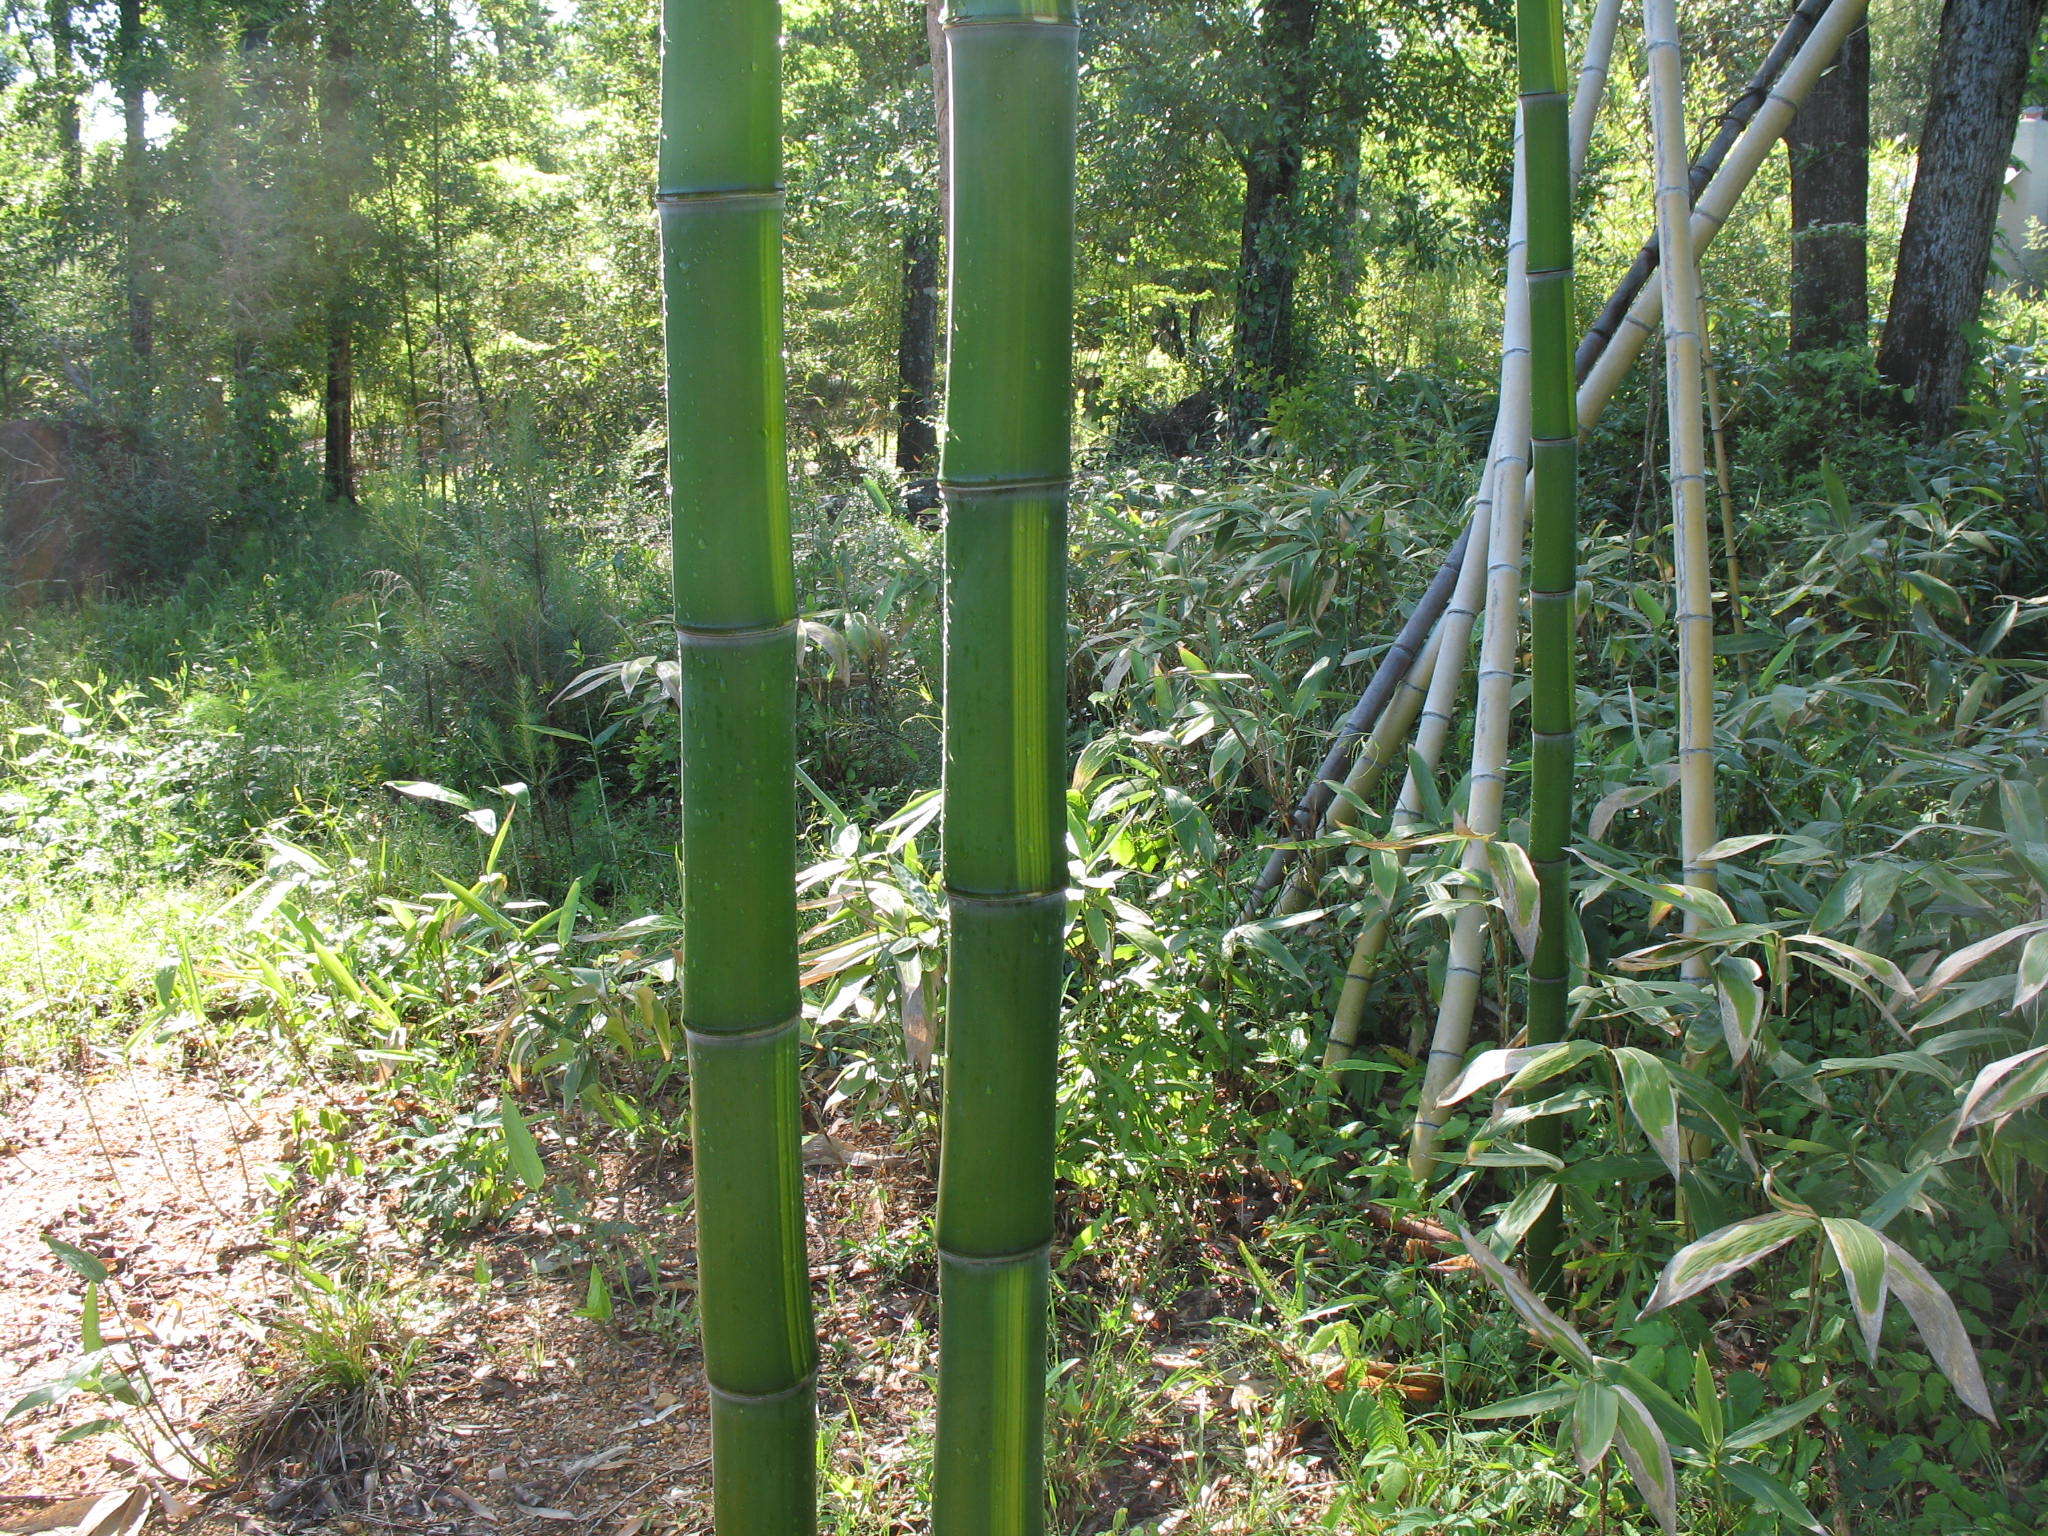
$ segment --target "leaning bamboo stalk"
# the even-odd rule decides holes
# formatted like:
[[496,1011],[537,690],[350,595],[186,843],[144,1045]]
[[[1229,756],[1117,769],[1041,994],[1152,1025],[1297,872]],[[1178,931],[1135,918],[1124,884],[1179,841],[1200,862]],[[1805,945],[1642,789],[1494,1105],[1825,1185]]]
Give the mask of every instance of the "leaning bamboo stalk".
[[[1621,0],[1599,0],[1590,24],[1570,117],[1571,175],[1574,186],[1582,173],[1594,125],[1607,88],[1615,35],[1622,8]],[[1445,717],[1461,683],[1478,596],[1476,585],[1463,602],[1464,618],[1451,618],[1446,629],[1441,615],[1446,612],[1443,601],[1431,603],[1440,586],[1446,594],[1469,566],[1476,580],[1483,577],[1483,561],[1476,565],[1466,559],[1469,530],[1446,556],[1417,610],[1430,609],[1430,621],[1454,641],[1446,651],[1454,659],[1441,712]],[[1400,643],[1385,659],[1326,758],[1322,772],[1290,820],[1291,827],[1305,824],[1310,798],[1324,782],[1334,778],[1359,733],[1369,728],[1374,709],[1385,707],[1381,691],[1405,652]],[[1289,851],[1275,850],[1253,891],[1253,902],[1276,883],[1289,858]],[[1490,506],[1494,453],[1490,443],[1475,507]],[[1443,742],[1436,732],[1435,749],[1423,751],[1424,759],[1433,769]],[[1404,785],[1403,802],[1412,788],[1412,778]],[[1481,532],[1476,539],[1482,551],[1486,540]]]
[[[1822,71],[1863,14],[1865,0],[1834,0],[1742,133],[1696,203],[1691,228],[1696,258],[1722,223]],[[1439,1110],[1428,1081],[1428,1071],[1442,1072],[1445,1084],[1461,1063],[1477,998],[1477,962],[1482,936],[1477,915],[1467,919],[1462,915],[1452,934],[1450,962],[1411,1149],[1410,1168],[1420,1179],[1433,1168]],[[1582,432],[1597,423],[1661,317],[1661,294],[1653,288],[1642,295],[1615,334],[1601,339],[1589,334],[1580,352],[1594,356],[1592,371],[1578,390],[1578,414]],[[1475,771],[1482,758],[1475,741]],[[1469,940],[1458,928],[1469,927]]]
[[1334,785],[1342,778],[1353,751],[1393,699],[1440,618],[1455,582],[1470,530],[1459,536],[1378,665],[1365,691],[1341,724],[1314,777],[1287,819],[1289,840],[1274,848],[1246,900],[1247,909],[1255,909],[1279,884],[1303,841],[1313,835],[1334,797]]
[[[1500,418],[1494,441],[1490,514],[1487,523],[1484,620],[1475,687],[1474,736],[1465,823],[1475,834],[1492,835],[1501,825],[1519,622],[1530,411],[1529,296],[1527,280],[1527,187],[1525,135],[1518,133],[1511,205],[1503,331]],[[1454,918],[1436,1030],[1426,1059],[1421,1102],[1411,1137],[1410,1166],[1423,1178],[1432,1165],[1441,1121],[1440,1096],[1461,1066],[1480,984],[1485,934],[1483,911],[1476,904],[1462,908]],[[1463,863],[1474,879],[1485,866],[1484,849],[1476,841],[1467,848]]]
[[682,694],[682,1009],[690,1068],[700,1319],[710,1397],[716,1526],[728,1536],[801,1536],[815,1529],[815,1354],[803,1217],[799,1137],[794,731],[797,631],[786,478],[781,340],[780,19],[776,0],[665,0],[662,31],[662,120],[656,201],[661,225],[675,602]]
[[1599,0],[1589,25],[1588,35],[1578,74],[1570,120],[1571,183],[1576,188],[1581,181],[1590,146],[1592,132],[1606,93],[1614,45],[1622,8],[1622,0]]
[[1065,887],[1065,567],[1070,438],[1077,25],[1066,0],[952,0],[944,28],[952,98],[947,412],[939,478],[946,506],[944,850],[951,946],[937,1239],[940,1259],[940,1351],[932,1526],[935,1536],[1034,1536],[1043,1529],[1043,1429]]
[[[1689,196],[1697,198],[1721,167],[1730,148],[1770,96],[1771,89],[1827,7],[1828,0],[1802,0],[1785,23],[1768,54],[1742,92],[1724,110],[1714,137],[1689,168]],[[1579,344],[1575,359],[1577,376],[1583,381],[1616,331],[1627,311],[1645,288],[1657,264],[1658,239],[1654,233],[1643,243],[1634,261]]]
[[[1867,0],[1832,0],[1764,102],[1742,131],[1722,165],[1695,202],[1689,230],[1695,257],[1699,258],[1721,230],[1737,202],[1802,103],[1864,14]],[[1636,299],[1586,377],[1579,394],[1579,415],[1583,427],[1590,427],[1609,405],[1623,378],[1661,322],[1663,301],[1661,287],[1648,287]]]
[[[1655,175],[1660,279],[1665,317],[1666,392],[1672,508],[1679,685],[1678,753],[1680,780],[1679,842],[1684,884],[1712,887],[1714,870],[1699,857],[1716,840],[1714,757],[1713,618],[1702,412],[1702,326],[1698,269],[1692,245],[1683,94],[1683,73],[1676,0],[1645,0],[1645,34]],[[1695,957],[1686,966],[1695,980],[1705,977],[1704,962]],[[1697,913],[1686,914],[1687,932],[1699,927]]]
[[[1432,675],[1431,692],[1420,718],[1413,759],[1396,804],[1393,826],[1396,835],[1419,820],[1420,789],[1413,770],[1414,762],[1433,773],[1454,722],[1452,711],[1462,685],[1473,623],[1478,618],[1486,572],[1487,525],[1493,508],[1509,382],[1510,344],[1504,343],[1500,396],[1502,400],[1474,505],[1472,539],[1482,556],[1462,564],[1459,585],[1445,613],[1440,654],[1449,661]],[[1570,118],[1570,148],[1574,186],[1581,177],[1598,115],[1607,90],[1622,0],[1600,0],[1589,27]],[[1518,127],[1515,154],[1521,154]],[[1509,289],[1519,280],[1510,273]]]
[[[1493,529],[1500,529],[1500,504],[1511,501],[1513,555],[1489,556],[1487,611],[1509,615],[1500,625],[1489,616],[1482,664],[1475,734],[1467,826],[1489,835],[1498,832],[1518,620],[1522,507],[1526,500],[1528,352],[1526,296],[1526,188],[1522,164],[1524,148],[1518,117],[1515,181],[1511,208],[1500,411],[1477,515],[1491,514]],[[1483,912],[1467,907],[1454,919],[1445,984],[1425,1066],[1423,1091],[1411,1135],[1410,1169],[1421,1179],[1433,1168],[1441,1117],[1440,1097],[1463,1062],[1477,1001],[1485,934]],[[1618,0],[1602,0],[1593,17],[1570,116],[1569,149],[1574,185],[1583,167],[1607,83],[1621,7]],[[1466,642],[1445,649],[1460,665],[1439,665],[1394,818],[1397,837],[1419,820],[1421,796],[1413,767],[1434,771],[1450,729]],[[1385,918],[1363,933],[1351,960],[1333,1031],[1355,1039],[1359,1025],[1346,1015],[1363,1006],[1366,967],[1385,942]],[[1475,567],[1471,597],[1457,604],[1468,636],[1482,573]],[[1466,870],[1476,877],[1485,864],[1483,849],[1475,844],[1466,851]],[[1511,467],[1513,484],[1508,497],[1500,493]]]
[[[1390,837],[1399,838],[1411,832],[1420,817],[1416,761],[1433,768],[1453,722],[1451,713],[1462,681],[1471,631],[1483,599],[1501,423],[1498,419],[1469,527],[1470,538],[1455,589],[1433,639],[1428,687],[1416,716],[1416,743],[1390,819]],[[1355,1052],[1363,1027],[1373,962],[1386,946],[1389,916],[1384,910],[1367,921],[1353,945],[1323,1056],[1323,1069],[1333,1071]],[[1397,851],[1395,859],[1405,863],[1405,856]]]
[[[1356,824],[1359,803],[1373,795],[1389,765],[1398,754],[1422,707],[1437,661],[1444,629],[1440,622],[1430,633],[1423,648],[1363,743],[1338,795],[1334,796],[1322,819],[1319,834],[1326,836]],[[1275,915],[1291,915],[1305,910],[1312,904],[1328,864],[1328,849],[1311,849],[1299,859],[1275,907]]]

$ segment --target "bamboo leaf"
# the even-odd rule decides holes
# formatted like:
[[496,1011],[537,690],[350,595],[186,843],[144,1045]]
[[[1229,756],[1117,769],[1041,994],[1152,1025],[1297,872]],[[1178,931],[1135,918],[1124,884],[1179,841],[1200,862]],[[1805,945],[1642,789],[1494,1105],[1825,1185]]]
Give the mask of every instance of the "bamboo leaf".
[[1538,924],[1539,885],[1527,851],[1518,844],[1503,838],[1489,838],[1485,842],[1486,855],[1495,890],[1500,899],[1511,931],[1526,960],[1534,956]]
[[1730,1433],[1724,1443],[1726,1449],[1739,1450],[1761,1445],[1795,1427],[1832,1400],[1836,1388],[1830,1386],[1763,1415]]
[[1487,1420],[1536,1415],[1574,1404],[1579,1392],[1578,1388],[1567,1385],[1535,1392],[1465,1412],[1462,1417],[1472,1420]]
[[1817,1536],[1828,1536],[1827,1529],[1809,1512],[1793,1490],[1778,1479],[1737,1459],[1730,1459],[1722,1464],[1722,1474],[1759,1507],[1777,1515],[1801,1529],[1813,1532]]
[[1530,1329],[1538,1338],[1588,1373],[1597,1369],[1597,1361],[1590,1346],[1579,1332],[1552,1311],[1530,1286],[1466,1228],[1458,1227],[1459,1235],[1467,1251],[1495,1288],[1502,1292]]
[[1899,968],[1890,960],[1822,934],[1795,934],[1786,935],[1786,943],[1801,944],[1826,949],[1884,985],[1903,1001],[1912,1002],[1916,992]]
[[1764,991],[1760,983],[1761,970],[1756,961],[1744,956],[1725,955],[1715,959],[1710,966],[1716,981],[1720,1017],[1733,1064],[1739,1066],[1753,1049],[1761,1027],[1765,1003]]
[[1574,1405],[1573,1434],[1575,1454],[1581,1473],[1590,1473],[1606,1455],[1616,1432],[1619,1410],[1618,1390],[1604,1381],[1588,1380],[1581,1386]]
[[2020,938],[2048,931],[2048,922],[2034,922],[2013,927],[1967,946],[1941,962],[1917,991],[1916,1001],[1923,1005],[1941,992],[1946,986],[1983,960]]
[[1583,1039],[1553,1045],[1487,1049],[1476,1056],[1446,1089],[1439,1103],[1449,1106],[1502,1079],[1513,1079],[1511,1086],[1519,1088],[1540,1083],[1602,1049],[1597,1043]]
[[1667,1072],[1685,1098],[1718,1129],[1729,1144],[1753,1171],[1760,1171],[1757,1159],[1744,1129],[1742,1111],[1722,1090],[1701,1076],[1686,1069],[1666,1063]]
[[1888,1236],[1877,1234],[1887,1254],[1887,1285],[1911,1315],[1934,1362],[1966,1405],[1994,1424],[1998,1419],[1988,1394],[1975,1351],[1951,1298],[1919,1261]]
[[1987,1064],[1977,1075],[1963,1101],[1951,1142],[1976,1126],[2008,1117],[2048,1095],[2048,1044]]
[[612,1319],[614,1311],[613,1301],[609,1287],[600,1265],[593,1264],[590,1270],[585,1303],[581,1308],[575,1309],[575,1315],[597,1322],[606,1322]]
[[2012,1008],[2017,1010],[2039,994],[2048,983],[2048,930],[2031,935],[2021,953]]
[[1781,1211],[1750,1218],[1715,1231],[1685,1246],[1670,1260],[1642,1311],[1646,1316],[1705,1290],[1762,1259],[1815,1226],[1815,1218]]
[[1866,1356],[1874,1366],[1877,1355],[1887,1297],[1887,1262],[1881,1235],[1858,1220],[1823,1217],[1823,1225],[1842,1270],[1865,1345]]
[[1617,1402],[1618,1449],[1639,1492],[1668,1535],[1677,1536],[1677,1479],[1669,1443],[1641,1401],[1625,1387],[1614,1386]]
[[87,1352],[98,1352],[106,1347],[102,1335],[100,1317],[100,1283],[88,1282],[84,1297],[81,1321],[81,1344]]
[[1749,834],[1721,839],[1696,855],[1695,861],[1703,864],[1716,862],[1739,855],[1770,843],[1782,840],[1786,834]]
[[475,809],[475,802],[438,784],[425,781],[385,781],[384,787],[411,798],[447,804],[467,812]]
[[109,1271],[102,1261],[90,1253],[51,1234],[44,1233],[41,1240],[65,1266],[81,1278],[93,1284],[104,1283],[109,1277]]
[[1530,1229],[1554,1200],[1558,1187],[1557,1182],[1549,1177],[1530,1180],[1513,1199],[1497,1221],[1495,1230],[1504,1238],[1510,1251],[1521,1242]]
[[1624,1096],[1632,1115],[1675,1180],[1683,1177],[1683,1161],[1679,1131],[1676,1088],[1662,1061],[1634,1047],[1616,1047],[1611,1053],[1621,1073]]
[[545,1167],[536,1142],[528,1125],[515,1102],[507,1095],[501,1099],[500,1108],[501,1128],[509,1162],[515,1174],[527,1188],[537,1192],[543,1187],[546,1179]]

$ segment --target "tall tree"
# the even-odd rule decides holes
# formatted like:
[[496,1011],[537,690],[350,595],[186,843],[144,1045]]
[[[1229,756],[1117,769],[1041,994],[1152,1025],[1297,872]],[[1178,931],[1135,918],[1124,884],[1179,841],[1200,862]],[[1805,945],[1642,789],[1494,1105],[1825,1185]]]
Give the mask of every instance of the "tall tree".
[[937,371],[940,339],[942,222],[948,187],[949,86],[943,31],[943,0],[924,0],[925,49],[932,75],[932,101],[937,132],[937,218],[913,207],[906,224],[903,254],[903,291],[899,322],[896,466],[907,477],[922,478],[935,472],[938,453]]
[[330,218],[323,243],[326,255],[323,484],[328,501],[356,502],[354,449],[353,262],[354,207],[359,151],[353,121],[357,84],[354,73],[356,50],[345,18],[332,2],[326,12],[325,68],[321,79],[320,136],[333,190],[326,201]]
[[66,197],[75,206],[82,182],[83,165],[79,98],[81,87],[77,60],[78,38],[71,0],[48,0],[47,19],[52,55],[51,89],[53,93],[59,157]]
[[903,240],[903,290],[899,329],[896,408],[897,424],[895,459],[897,470],[908,478],[922,478],[932,474],[938,454],[937,393],[937,364],[939,333],[940,245],[938,222],[913,212]]
[[1995,222],[2024,88],[2043,14],[2044,0],[1946,0],[1914,184],[1901,241],[1888,316],[1878,357],[1878,372],[1902,393],[1903,413],[1929,440],[1946,434],[1954,423],[1970,361],[1971,338],[1985,292]]
[[1867,26],[1858,26],[1796,116],[1786,137],[1791,175],[1792,260],[1791,265],[1790,347],[1793,352],[1828,351],[1866,345],[1869,314],[1867,245],[1870,115],[1870,40]]
[[128,309],[128,336],[135,376],[132,387],[137,401],[146,410],[154,345],[153,300],[144,274],[146,229],[150,209],[146,135],[147,39],[144,31],[143,0],[118,0],[113,65],[114,82],[123,108],[123,145],[121,165],[123,285]]
[[1301,182],[1318,81],[1314,55],[1320,0],[1265,0],[1259,10],[1256,42],[1270,82],[1262,111],[1254,111],[1250,132],[1236,148],[1245,186],[1236,287],[1236,316],[1233,334],[1233,419],[1241,431],[1264,418],[1272,391],[1290,381],[1297,367],[1295,295],[1302,254]]

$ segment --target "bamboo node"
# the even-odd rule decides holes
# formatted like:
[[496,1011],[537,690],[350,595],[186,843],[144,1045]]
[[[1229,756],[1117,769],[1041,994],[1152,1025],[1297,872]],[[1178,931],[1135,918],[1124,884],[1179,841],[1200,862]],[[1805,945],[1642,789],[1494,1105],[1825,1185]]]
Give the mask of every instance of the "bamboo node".
[[781,211],[785,202],[784,190],[778,186],[771,188],[680,190],[667,189],[655,191],[652,199],[657,210],[663,213],[700,208],[716,207],[729,211],[744,211],[748,209]]
[[1064,496],[1070,492],[1071,476],[1060,476],[1000,481],[978,482],[939,482],[938,493],[949,505],[955,501],[983,501]]
[[801,1012],[774,1024],[738,1031],[704,1031],[685,1026],[686,1040],[693,1049],[764,1043],[797,1030],[801,1021]]
[[1021,1249],[997,1255],[978,1255],[958,1253],[939,1247],[938,1252],[941,1263],[958,1267],[976,1269],[994,1269],[1011,1267],[1048,1257],[1052,1247],[1051,1239]]
[[964,29],[1047,28],[1079,32],[1078,19],[1038,15],[1001,15],[992,16],[948,17],[943,23],[943,30],[948,33]]
[[807,1393],[815,1393],[817,1382],[817,1371],[813,1370],[788,1387],[767,1393],[749,1394],[726,1390],[707,1380],[706,1385],[711,1397],[733,1405],[764,1406],[791,1399]]
[[796,628],[796,621],[792,619],[771,625],[721,628],[678,625],[677,631],[678,645],[685,648],[733,648],[791,636]]
[[984,893],[964,892],[947,885],[946,893],[949,903],[983,908],[1021,908],[1059,903],[1063,906],[1066,899],[1066,888],[1016,893]]

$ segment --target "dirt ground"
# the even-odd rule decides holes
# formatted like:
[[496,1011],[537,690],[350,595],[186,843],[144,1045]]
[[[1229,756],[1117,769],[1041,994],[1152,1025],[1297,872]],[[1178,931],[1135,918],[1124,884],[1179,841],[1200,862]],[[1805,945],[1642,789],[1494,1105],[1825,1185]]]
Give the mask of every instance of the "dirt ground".
[[[18,1074],[0,1091],[0,1412],[80,1356],[86,1284],[45,1236],[99,1258],[109,1273],[100,1313],[104,1344],[145,1373],[156,1404],[148,1411],[83,1395],[15,1417],[0,1430],[0,1531],[75,1529],[93,1498],[147,1490],[147,1498],[100,1505],[99,1536],[132,1536],[142,1513],[187,1530],[257,1536],[314,1529],[466,1536],[518,1531],[570,1536],[676,1536],[710,1530],[707,1405],[690,1328],[686,1169],[649,1162],[609,1170],[620,1215],[660,1259],[660,1274],[632,1270],[610,1321],[578,1315],[589,1303],[589,1264],[539,1218],[515,1217],[490,1237],[436,1253],[394,1229],[387,1203],[363,1177],[295,1189],[293,1117],[360,1107],[309,1094],[126,1069],[95,1080],[60,1074]],[[279,1243],[355,1230],[359,1279],[411,1319],[423,1342],[399,1423],[378,1456],[292,1456],[240,1479],[205,1475],[183,1455],[275,1383],[282,1359],[273,1330],[302,1309]],[[936,1301],[913,1266],[877,1268],[863,1253],[909,1247],[930,1196],[928,1175],[908,1157],[853,1145],[850,1139],[813,1137],[808,1154],[815,1268],[829,1389],[868,1426],[867,1464],[889,1462],[886,1444],[927,1364],[922,1351]],[[834,1364],[829,1340],[899,1331],[908,1345]],[[65,1433],[112,1414],[131,1427],[67,1440]]]

